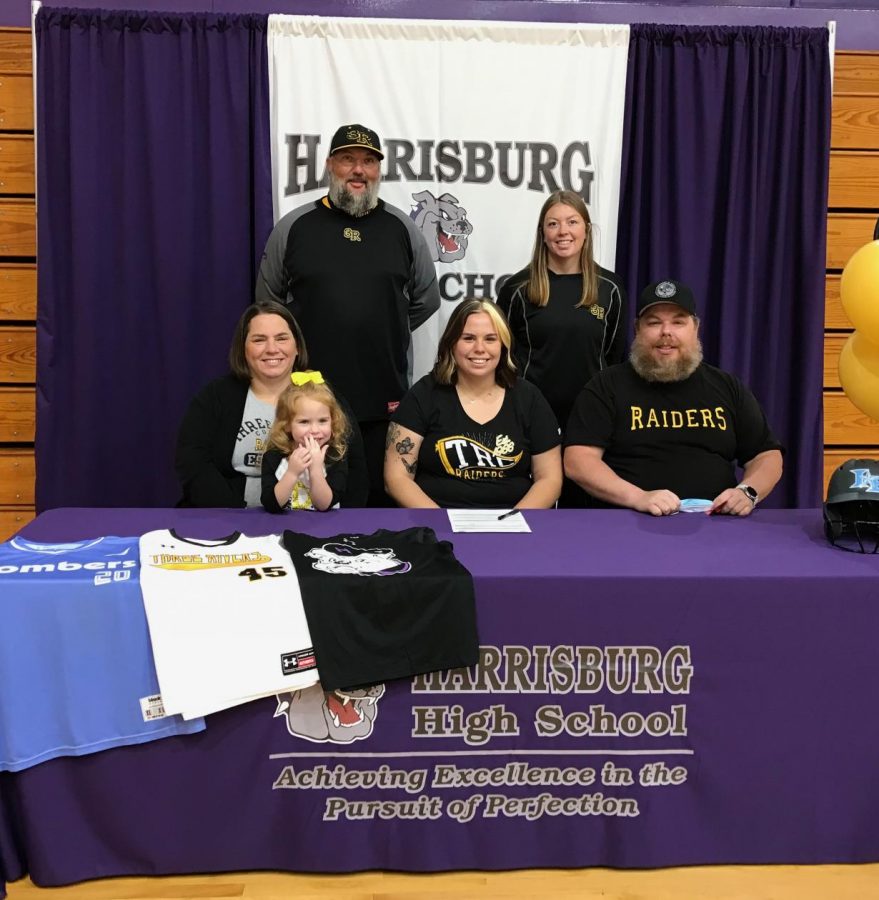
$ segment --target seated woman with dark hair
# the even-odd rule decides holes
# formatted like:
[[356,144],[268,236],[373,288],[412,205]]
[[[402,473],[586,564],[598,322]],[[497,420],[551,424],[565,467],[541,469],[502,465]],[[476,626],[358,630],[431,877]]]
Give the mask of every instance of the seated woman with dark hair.
[[559,429],[550,407],[536,386],[517,377],[510,355],[511,335],[503,313],[490,301],[473,299],[464,301],[454,311],[439,342],[437,361],[431,373],[417,382],[403,398],[389,425],[385,463],[385,489],[403,507],[550,508],[557,501],[562,481]]
[[[300,327],[290,312],[282,305],[271,301],[259,301],[246,309],[236,326],[229,355],[230,373],[211,382],[197,394],[189,406],[178,435],[175,466],[184,496],[178,505],[188,507],[261,507],[261,459],[274,418],[279,396],[290,383],[291,372],[308,368],[307,350]],[[360,435],[354,424],[350,439],[348,480],[345,495],[339,501],[346,506],[361,506],[365,504],[367,487],[365,463]]]

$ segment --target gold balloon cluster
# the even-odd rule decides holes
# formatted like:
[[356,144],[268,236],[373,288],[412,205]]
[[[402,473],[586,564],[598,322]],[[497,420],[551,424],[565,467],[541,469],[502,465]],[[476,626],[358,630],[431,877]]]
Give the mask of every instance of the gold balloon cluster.
[[846,395],[856,407],[873,419],[879,420],[879,240],[875,240],[859,249],[849,260],[842,274],[840,286],[842,306],[856,330],[847,340],[840,354],[839,365],[840,380]]

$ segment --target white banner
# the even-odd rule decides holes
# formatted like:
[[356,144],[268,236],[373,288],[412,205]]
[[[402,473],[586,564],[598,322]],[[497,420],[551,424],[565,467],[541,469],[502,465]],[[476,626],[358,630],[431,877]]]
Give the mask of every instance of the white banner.
[[292,209],[325,194],[324,163],[332,133],[342,124],[360,123],[378,132],[384,154],[381,198],[407,212],[420,226],[434,257],[443,302],[440,313],[415,333],[415,378],[432,366],[438,336],[456,302],[471,296],[497,297],[498,280],[524,267],[530,260],[540,207],[551,191],[569,188],[584,197],[592,218],[596,260],[610,269],[614,265],[629,28],[624,26],[363,19],[272,15],[268,32],[275,220]]

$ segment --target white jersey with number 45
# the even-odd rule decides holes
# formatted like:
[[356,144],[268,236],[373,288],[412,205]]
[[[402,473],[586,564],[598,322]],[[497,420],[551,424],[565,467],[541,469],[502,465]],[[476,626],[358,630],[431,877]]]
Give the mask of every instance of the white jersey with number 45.
[[278,536],[249,537],[236,533],[214,541],[186,538],[169,529],[146,533],[140,538],[141,585],[159,682],[166,710],[189,718],[224,709],[255,698],[309,686],[319,679],[295,569]]

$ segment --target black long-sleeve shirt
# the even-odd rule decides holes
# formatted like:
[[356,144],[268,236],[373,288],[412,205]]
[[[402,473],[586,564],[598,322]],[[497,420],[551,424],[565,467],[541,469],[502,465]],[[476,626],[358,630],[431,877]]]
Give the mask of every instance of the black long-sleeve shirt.
[[366,216],[354,217],[332,206],[326,197],[290,212],[279,221],[267,242],[256,286],[256,299],[274,299],[287,305],[303,329],[311,365],[325,374],[349,400],[358,421],[386,420],[407,390],[410,332],[439,309],[440,300],[435,271],[425,239],[406,213],[382,201]]
[[625,319],[625,294],[620,281],[614,273],[597,265],[598,301],[590,307],[578,307],[582,289],[582,276],[549,274],[550,296],[546,307],[537,307],[529,301],[527,290],[529,267],[513,275],[500,288],[497,304],[507,316],[514,339],[513,354],[520,375],[536,385],[545,396],[563,431],[577,394],[599,370],[623,361],[626,348]]

